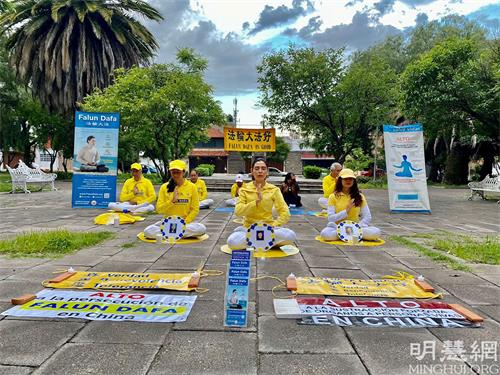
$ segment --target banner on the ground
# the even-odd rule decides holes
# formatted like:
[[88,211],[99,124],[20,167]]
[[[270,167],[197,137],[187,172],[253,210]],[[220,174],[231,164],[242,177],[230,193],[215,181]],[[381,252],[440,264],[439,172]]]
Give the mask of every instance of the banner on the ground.
[[437,298],[441,295],[425,291],[415,284],[413,276],[402,277],[398,277],[383,279],[348,279],[321,277],[296,277],[297,288],[296,294],[347,296],[354,297],[371,297],[394,298],[416,298],[418,299]]
[[232,327],[247,327],[248,308],[250,275],[251,255],[250,251],[242,250],[233,250],[231,260],[228,266],[228,272],[224,302],[225,306],[224,311],[224,325]]
[[91,292],[58,291],[48,290],[41,290],[35,299],[22,305],[15,306],[1,314],[7,316],[57,318],[75,318],[92,320],[111,321],[171,322],[182,322],[186,320],[198,296],[161,295],[155,294],[135,294],[113,293],[95,291]]
[[390,210],[393,212],[431,212],[427,187],[423,135],[423,128],[421,124],[413,124],[401,126],[384,125],[384,141],[389,197]]
[[472,322],[454,310],[447,303],[434,302],[404,301],[399,302],[391,301],[353,301],[333,300],[326,298],[296,298],[302,319],[297,322],[301,324],[347,326],[382,327],[413,328],[469,328],[480,327],[480,325]]
[[103,113],[81,112],[76,111],[75,116],[75,130],[73,164],[72,193],[72,208],[107,208],[108,203],[116,201],[116,184],[118,149],[118,137],[120,122],[120,113]]
[[43,286],[52,288],[65,289],[75,288],[76,289],[93,289],[116,290],[139,289],[165,289],[183,291],[189,291],[197,289],[189,286],[191,280],[193,276],[198,276],[191,273],[133,273],[111,272],[91,272],[79,271],[63,281],[55,282],[45,281]]
[[224,127],[224,151],[265,152],[274,152],[276,148],[276,137],[274,128],[264,129],[252,129],[234,128]]

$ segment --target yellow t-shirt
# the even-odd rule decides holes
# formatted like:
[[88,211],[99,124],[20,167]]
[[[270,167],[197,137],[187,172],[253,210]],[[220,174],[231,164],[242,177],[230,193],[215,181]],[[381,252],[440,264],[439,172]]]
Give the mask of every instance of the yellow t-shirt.
[[330,174],[326,176],[325,176],[322,181],[322,185],[324,196],[325,198],[329,198],[332,193],[334,192],[337,179],[338,178],[333,178]]
[[[237,197],[236,194],[238,190],[238,186],[237,183],[234,183],[231,187],[231,197],[233,198]],[[240,187],[240,189],[242,188],[244,184]]]
[[[352,199],[350,195],[347,195],[341,192],[337,194],[335,193],[330,195],[328,202],[328,206],[335,206],[335,212],[338,213],[346,209],[349,203]],[[360,211],[362,207],[366,206],[366,199],[363,194],[361,194],[362,202],[360,207],[355,206],[351,208],[346,218],[342,220],[350,220],[355,222],[359,222],[360,218]]]
[[[136,181],[133,177],[126,180],[123,186],[122,190],[120,194],[120,202],[134,202],[138,204],[149,203],[153,203],[156,199],[156,194],[152,182],[148,179],[141,175],[140,181]],[[134,194],[134,189],[137,185],[138,194]]]
[[167,183],[163,184],[160,189],[158,196],[158,199],[156,211],[161,214],[164,214],[165,217],[170,216],[179,216],[185,219],[186,223],[190,223],[195,219],[199,212],[199,201],[198,192],[196,186],[188,180],[184,180],[184,183],[178,187],[178,199],[176,203],[172,203],[174,192],[167,192]]
[[[263,187],[262,192],[263,198],[259,205],[256,204],[257,196],[257,189],[252,181],[241,187],[239,191],[239,198],[235,208],[235,213],[237,216],[244,217],[244,221],[243,225],[247,227],[256,222],[263,222],[275,226],[281,226],[289,221],[290,215],[288,207],[279,188],[271,184],[267,183]],[[279,217],[274,221],[272,211],[274,206]]]
[[196,187],[198,191],[199,200],[202,201],[206,199],[207,199],[208,194],[205,182],[201,179],[199,177],[194,185],[196,186]]

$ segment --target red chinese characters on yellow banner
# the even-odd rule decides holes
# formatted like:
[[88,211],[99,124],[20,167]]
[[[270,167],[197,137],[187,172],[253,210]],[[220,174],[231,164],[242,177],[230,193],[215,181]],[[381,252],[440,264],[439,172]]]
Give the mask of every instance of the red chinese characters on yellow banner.
[[227,151],[260,152],[274,152],[276,148],[276,140],[275,129],[254,129],[232,128],[226,127],[224,130],[224,150]]

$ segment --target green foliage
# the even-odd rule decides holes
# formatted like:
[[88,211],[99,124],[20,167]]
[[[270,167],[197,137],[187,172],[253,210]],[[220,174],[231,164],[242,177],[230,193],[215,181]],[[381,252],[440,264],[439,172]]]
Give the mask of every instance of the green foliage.
[[[155,185],[162,184],[163,182],[161,176],[158,174],[146,174],[148,175],[144,175],[143,174],[144,178],[148,179]],[[128,179],[133,177],[130,173],[122,173],[117,175],[117,181],[122,183],[126,181]]]
[[52,257],[56,258],[86,247],[93,246],[106,240],[114,237],[114,234],[110,232],[85,232],[73,233],[66,230],[57,230],[42,232],[30,232],[18,235],[14,238],[0,240],[0,254],[4,254],[13,257]]
[[199,175],[202,176],[210,176],[214,173],[215,169],[215,165],[211,164],[200,164],[195,168]]
[[386,176],[375,178],[377,179],[373,180],[373,177],[363,176],[358,176],[356,179],[358,183],[358,187],[361,189],[387,189],[388,185],[387,184],[387,178]]
[[104,88],[112,82],[112,73],[116,68],[138,66],[149,62],[158,46],[152,34],[132,16],[137,15],[146,19],[159,21],[163,19],[159,12],[143,0],[117,1],[108,0],[94,1],[39,0],[12,2],[12,7],[0,16],[0,34],[8,33],[7,49],[11,51],[12,59],[22,80],[31,87],[34,94],[49,111],[71,115],[77,103],[82,101],[85,95],[97,87]]
[[154,161],[159,159],[163,167],[156,165],[163,180],[167,181],[169,160],[185,158],[197,142],[206,140],[206,131],[211,124],[224,123],[224,115],[219,104],[213,97],[212,87],[205,82],[199,67],[204,66],[202,57],[194,55],[189,60],[186,55],[190,50],[181,49],[178,55],[178,61],[190,63],[188,65],[158,64],[147,67],[135,67],[127,71],[122,69],[115,72],[115,83],[104,90],[97,90],[85,99],[82,109],[90,111],[116,111],[121,113],[120,145],[125,142],[137,152],[144,151],[144,155]]
[[73,173],[71,172],[59,171],[54,172],[57,174],[57,181],[71,181],[73,176]]
[[303,174],[305,178],[315,179],[319,179],[321,176],[322,169],[320,167],[314,166],[305,166],[303,169]]
[[290,45],[287,51],[279,51],[265,56],[257,68],[259,75],[259,88],[261,92],[260,104],[268,110],[268,123],[279,128],[298,132],[308,145],[312,146],[318,154],[332,154],[341,162],[357,147],[369,148],[371,143],[369,135],[375,125],[381,123],[392,113],[395,102],[396,75],[389,65],[377,58],[368,58],[362,63],[352,65],[345,70],[342,58],[343,49],[327,49],[319,52],[311,48],[300,48]]
[[287,159],[288,155],[291,150],[290,146],[280,137],[276,137],[276,150],[277,151],[273,152],[266,153],[266,158],[268,161],[275,162],[283,162]]
[[343,167],[351,169],[354,171],[361,171],[368,167],[373,161],[373,158],[365,154],[361,148],[356,148],[352,150],[351,154],[347,156]]

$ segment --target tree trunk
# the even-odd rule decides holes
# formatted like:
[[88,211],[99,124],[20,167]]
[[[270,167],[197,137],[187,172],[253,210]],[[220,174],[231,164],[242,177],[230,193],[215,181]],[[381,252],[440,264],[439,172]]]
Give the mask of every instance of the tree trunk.
[[449,184],[460,185],[466,184],[468,181],[468,168],[470,149],[469,147],[458,142],[455,142],[452,146],[447,158],[445,172],[445,182]]

